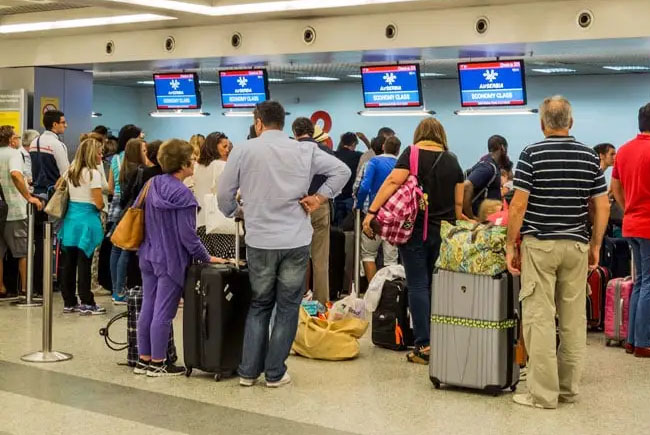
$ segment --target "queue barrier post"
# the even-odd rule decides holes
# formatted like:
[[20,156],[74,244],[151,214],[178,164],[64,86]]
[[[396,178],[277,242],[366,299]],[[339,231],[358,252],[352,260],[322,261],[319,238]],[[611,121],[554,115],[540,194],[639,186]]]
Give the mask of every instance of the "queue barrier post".
[[35,208],[33,204],[29,203],[27,204],[28,224],[28,238],[27,261],[26,294],[25,299],[16,303],[15,306],[22,308],[42,307],[42,302],[34,298],[33,291],[34,269],[34,251],[35,245],[34,240]]
[[28,362],[40,363],[65,361],[71,359],[72,355],[67,353],[52,351],[52,318],[53,306],[52,301],[53,297],[52,252],[52,222],[46,222],[44,232],[43,294],[42,350],[22,356],[21,360]]

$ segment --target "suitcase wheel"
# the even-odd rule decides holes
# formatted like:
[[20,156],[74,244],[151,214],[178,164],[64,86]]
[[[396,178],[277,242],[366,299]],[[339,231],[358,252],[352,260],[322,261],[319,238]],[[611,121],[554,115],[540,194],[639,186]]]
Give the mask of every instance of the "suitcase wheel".
[[222,374],[218,373],[214,375],[214,379],[216,382],[220,382],[222,379]]
[[435,389],[439,389],[441,388],[441,384],[439,380],[435,378],[431,377],[431,382],[432,382]]
[[612,345],[612,341],[609,339],[607,339],[605,343],[606,347],[611,347]]
[[187,367],[185,372],[185,376],[189,378],[191,375],[193,370],[192,367]]
[[513,384],[510,388],[510,389],[512,392],[516,392],[517,388],[517,387],[516,383],[514,386]]

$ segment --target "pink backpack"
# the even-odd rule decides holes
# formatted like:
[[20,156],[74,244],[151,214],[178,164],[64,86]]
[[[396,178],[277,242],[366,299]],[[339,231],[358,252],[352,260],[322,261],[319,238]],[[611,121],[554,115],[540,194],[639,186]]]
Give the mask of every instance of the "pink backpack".
[[[424,207],[424,219],[423,240],[427,240],[428,218],[428,208],[420,182],[417,176],[419,161],[419,149],[415,146],[410,146],[410,174],[407,179],[380,209],[375,219],[379,226],[378,234],[385,240],[394,245],[400,245],[408,242],[412,234],[420,205]],[[436,166],[442,156],[442,152],[431,169]]]

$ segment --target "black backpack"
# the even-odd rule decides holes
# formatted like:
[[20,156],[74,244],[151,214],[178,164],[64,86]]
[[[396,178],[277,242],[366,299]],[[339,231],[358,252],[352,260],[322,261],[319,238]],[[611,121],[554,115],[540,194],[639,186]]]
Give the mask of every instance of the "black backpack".
[[383,286],[381,298],[379,304],[372,317],[372,343],[378,346],[393,350],[404,350],[415,343],[412,329],[410,325],[410,314],[408,308],[408,294],[405,280],[401,279],[396,279],[391,281],[386,281]]

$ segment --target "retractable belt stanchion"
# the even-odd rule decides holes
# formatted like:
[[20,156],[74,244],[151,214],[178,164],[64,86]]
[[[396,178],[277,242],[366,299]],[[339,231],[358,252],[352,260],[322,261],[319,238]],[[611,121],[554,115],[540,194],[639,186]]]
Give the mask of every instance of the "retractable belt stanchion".
[[355,220],[354,261],[354,286],[355,290],[358,294],[360,290],[360,253],[361,231],[361,210],[355,208]]
[[34,299],[33,292],[34,268],[34,247],[35,249],[34,236],[35,208],[33,204],[29,203],[27,204],[28,224],[28,239],[27,260],[26,297],[24,301],[16,303],[16,307],[25,308],[38,307],[42,305],[42,301]]
[[39,363],[64,361],[72,358],[72,354],[52,351],[52,313],[53,309],[52,302],[53,297],[52,290],[53,281],[52,268],[52,222],[46,222],[44,232],[43,293],[43,314],[42,337],[42,350],[40,351],[28,354],[20,358],[24,361]]

